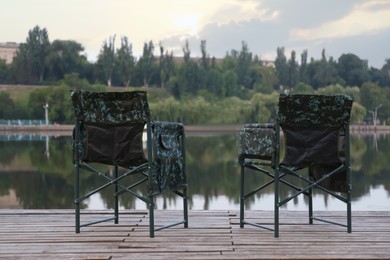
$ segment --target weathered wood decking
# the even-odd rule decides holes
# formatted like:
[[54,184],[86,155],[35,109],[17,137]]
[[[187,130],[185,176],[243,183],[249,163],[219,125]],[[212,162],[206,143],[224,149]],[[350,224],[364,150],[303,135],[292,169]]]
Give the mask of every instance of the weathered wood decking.
[[[181,226],[156,232],[156,238],[148,238],[148,216],[146,211],[126,211],[121,214],[120,224],[116,225],[110,222],[83,228],[80,234],[74,234],[74,210],[5,210],[0,210],[0,258],[5,259],[390,259],[390,212],[353,212],[353,232],[348,234],[345,228],[318,222],[311,225],[307,224],[307,212],[281,211],[280,238],[274,238],[272,232],[250,226],[239,228],[238,211],[189,211],[189,228],[185,229]],[[156,211],[156,225],[162,224],[173,219],[180,219],[180,211]],[[264,223],[271,223],[273,214],[269,211],[248,211],[247,218]],[[83,218],[92,218],[104,216],[108,211],[89,211]],[[322,215],[327,215],[344,220],[342,212],[322,212]]]

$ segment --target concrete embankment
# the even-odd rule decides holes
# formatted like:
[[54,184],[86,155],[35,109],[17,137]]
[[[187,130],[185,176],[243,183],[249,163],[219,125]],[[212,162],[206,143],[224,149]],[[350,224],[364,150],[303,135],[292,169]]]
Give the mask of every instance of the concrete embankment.
[[364,135],[369,135],[374,133],[377,134],[390,134],[390,126],[386,125],[375,125],[377,126],[371,125],[351,125],[350,128],[350,132],[351,134]]
[[[68,135],[72,135],[73,125],[57,125],[25,126],[14,126],[0,125],[0,133],[6,134],[9,133],[30,133],[30,132],[43,134]],[[185,132],[199,133],[203,133],[238,132],[242,125],[185,125]],[[375,133],[380,134],[390,134],[390,126],[384,125],[350,125],[350,133],[353,134],[362,134],[362,135]]]
[[[14,126],[0,125],[0,133],[6,134],[10,134],[21,133],[19,134],[28,133],[38,133],[42,135],[59,135],[68,136],[72,134],[73,129],[73,125],[56,125],[24,126]],[[219,133],[238,132],[241,126],[239,125],[186,125],[185,130],[186,132],[203,134],[201,133]]]

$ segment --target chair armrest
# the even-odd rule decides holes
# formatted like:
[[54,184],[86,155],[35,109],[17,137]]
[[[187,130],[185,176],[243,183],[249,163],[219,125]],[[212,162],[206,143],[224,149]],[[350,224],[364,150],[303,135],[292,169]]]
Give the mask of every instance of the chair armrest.
[[157,129],[161,129],[162,131],[165,129],[170,130],[168,131],[173,131],[184,132],[184,126],[182,123],[165,121],[151,121],[152,127],[153,128]]
[[253,124],[245,124],[243,128],[240,129],[239,136],[239,161],[241,161],[245,158],[262,159],[270,160],[273,156],[275,152],[276,142],[276,132],[274,124],[262,124],[257,123]]

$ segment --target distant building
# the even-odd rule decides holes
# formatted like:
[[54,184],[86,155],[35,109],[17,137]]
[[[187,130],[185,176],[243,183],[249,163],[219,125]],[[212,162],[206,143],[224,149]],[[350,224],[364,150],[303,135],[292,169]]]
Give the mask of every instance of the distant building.
[[6,60],[7,65],[8,64],[12,63],[14,57],[15,57],[19,47],[19,44],[18,44],[14,42],[8,42],[4,43],[0,43],[0,59],[2,59]]

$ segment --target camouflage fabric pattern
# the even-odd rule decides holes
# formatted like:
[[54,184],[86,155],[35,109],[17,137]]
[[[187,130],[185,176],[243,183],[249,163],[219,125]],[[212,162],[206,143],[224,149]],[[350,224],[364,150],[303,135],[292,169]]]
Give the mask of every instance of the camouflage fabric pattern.
[[154,156],[155,158],[153,163],[152,182],[149,187],[149,193],[153,195],[158,194],[162,192],[175,190],[185,188],[187,185],[187,179],[185,169],[184,148],[181,142],[184,137],[184,126],[179,123],[158,121],[154,121],[152,124],[154,148]]
[[275,151],[276,143],[276,132],[274,128],[274,124],[258,124],[245,124],[241,129],[239,133],[239,160],[245,157],[251,158],[266,159],[271,159]]
[[350,122],[350,117],[353,100],[351,97],[344,95],[335,95],[331,96],[321,95],[280,95],[279,100],[279,109],[277,117],[277,122],[281,125],[312,127],[327,127],[344,126]]
[[80,126],[80,141],[78,142],[76,142],[75,137],[75,129],[73,129],[73,146],[72,144],[73,150],[73,160],[76,160],[76,150],[78,153],[79,158],[81,158],[85,156],[86,152],[87,134],[87,132],[85,128]]
[[147,100],[147,96],[145,91],[119,92],[91,92],[79,90],[75,90],[71,92],[72,103],[73,102],[75,116],[78,120],[89,123],[123,123],[131,121],[142,121],[146,122],[150,120],[150,112]]
[[[75,119],[79,121],[80,142],[75,142],[73,137],[73,152],[76,157],[76,150],[80,159],[88,161],[88,149],[89,141],[87,129],[89,125],[101,126],[102,129],[109,125],[123,125],[131,123],[140,124],[145,124],[150,118],[150,112],[148,104],[146,92],[142,91],[122,92],[93,92],[78,90],[73,90],[71,93],[71,97],[74,108]],[[142,140],[138,137],[135,143],[138,147],[142,147]],[[116,163],[113,160],[110,164]]]

